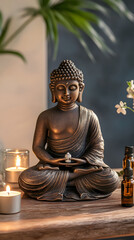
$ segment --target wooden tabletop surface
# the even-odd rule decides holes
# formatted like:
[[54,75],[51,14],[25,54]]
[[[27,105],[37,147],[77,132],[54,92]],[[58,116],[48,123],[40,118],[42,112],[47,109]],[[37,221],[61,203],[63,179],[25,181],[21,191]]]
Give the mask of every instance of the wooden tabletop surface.
[[8,215],[4,215],[0,214],[0,240],[6,240],[4,239],[13,240],[17,239],[21,240],[23,239],[28,240],[35,239],[44,240],[75,240],[96,239],[119,236],[123,236],[134,235],[134,207],[129,208],[125,208],[121,206],[120,201],[120,189],[117,189],[110,197],[103,199],[94,201],[64,202],[51,202],[39,201],[28,198],[23,195],[22,200],[21,212],[16,214]]

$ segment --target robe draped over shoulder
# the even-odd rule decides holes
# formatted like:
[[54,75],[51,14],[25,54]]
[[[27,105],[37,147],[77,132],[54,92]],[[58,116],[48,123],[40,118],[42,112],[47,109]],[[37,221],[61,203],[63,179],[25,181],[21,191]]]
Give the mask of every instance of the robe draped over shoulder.
[[103,162],[104,152],[104,142],[101,131],[100,126],[98,119],[96,115],[92,110],[88,110],[88,109],[80,105],[80,109],[79,120],[77,128],[74,133],[74,134],[67,138],[63,139],[52,139],[48,137],[47,144],[48,144],[47,151],[54,157],[64,157],[67,152],[69,152],[72,156],[73,157],[79,158],[86,159],[89,164],[98,166],[109,167]]
[[[117,174],[106,165],[103,160],[104,156],[104,141],[102,135],[100,126],[99,121],[95,113],[91,110],[89,110],[84,107],[80,106],[79,111],[79,118],[78,125],[74,133],[70,137],[63,139],[55,139],[47,138],[47,146],[46,151],[54,157],[64,157],[68,151],[73,157],[85,159],[88,163],[80,167],[79,166],[75,167],[84,172],[83,176],[79,177],[74,180],[75,187],[70,188],[67,185],[69,174],[68,168],[64,168],[64,170],[58,167],[53,167],[55,166],[46,164],[46,169],[39,171],[38,168],[38,164],[35,166],[26,170],[20,175],[19,182],[21,189],[25,192],[30,196],[39,200],[47,200],[51,201],[60,200],[91,200],[106,197],[110,195],[112,191],[116,189],[118,185],[118,178]],[[103,169],[98,172],[88,173],[90,167],[102,167]],[[75,169],[73,166],[73,170]]]

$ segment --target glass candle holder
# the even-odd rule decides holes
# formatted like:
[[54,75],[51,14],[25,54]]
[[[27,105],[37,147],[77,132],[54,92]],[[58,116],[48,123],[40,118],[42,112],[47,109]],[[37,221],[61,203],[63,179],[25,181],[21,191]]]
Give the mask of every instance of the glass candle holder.
[[18,178],[22,171],[26,170],[29,166],[29,151],[25,149],[19,150],[11,149],[7,149],[3,151],[3,155],[4,161],[3,160],[4,166],[3,176],[3,180],[6,184],[9,183],[18,183]]

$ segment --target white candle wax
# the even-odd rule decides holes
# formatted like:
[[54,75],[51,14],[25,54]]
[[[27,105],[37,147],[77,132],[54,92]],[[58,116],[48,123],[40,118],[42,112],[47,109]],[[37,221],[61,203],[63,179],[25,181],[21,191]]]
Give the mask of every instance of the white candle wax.
[[6,168],[5,173],[5,181],[11,183],[17,183],[18,182],[18,178],[22,171],[26,170],[26,168],[22,167],[8,167],[10,168]]
[[7,214],[11,214],[15,213],[20,212],[21,204],[21,193],[17,191],[11,191],[9,192],[5,191],[1,191],[0,194],[0,213]]

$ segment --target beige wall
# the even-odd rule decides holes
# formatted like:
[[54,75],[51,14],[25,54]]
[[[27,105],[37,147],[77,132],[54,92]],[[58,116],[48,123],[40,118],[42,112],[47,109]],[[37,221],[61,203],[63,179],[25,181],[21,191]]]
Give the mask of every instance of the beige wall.
[[[46,108],[47,102],[47,88],[46,84],[47,82],[46,78],[47,74],[47,62],[46,58],[47,54],[45,32],[44,24],[40,18],[33,21],[17,38],[10,43],[9,47],[15,50],[20,50],[25,56],[27,60],[26,64],[24,63],[18,58],[11,55],[0,55],[0,148],[25,148],[30,150],[30,165],[36,164],[37,160],[33,153],[31,149],[32,143],[36,120],[40,112]],[[34,5],[37,1],[25,0],[5,0],[0,2],[0,8],[4,14],[4,18],[7,18],[7,16],[17,16],[21,8]],[[12,21],[12,25],[11,32],[21,23],[18,17],[16,22],[16,20]]]

